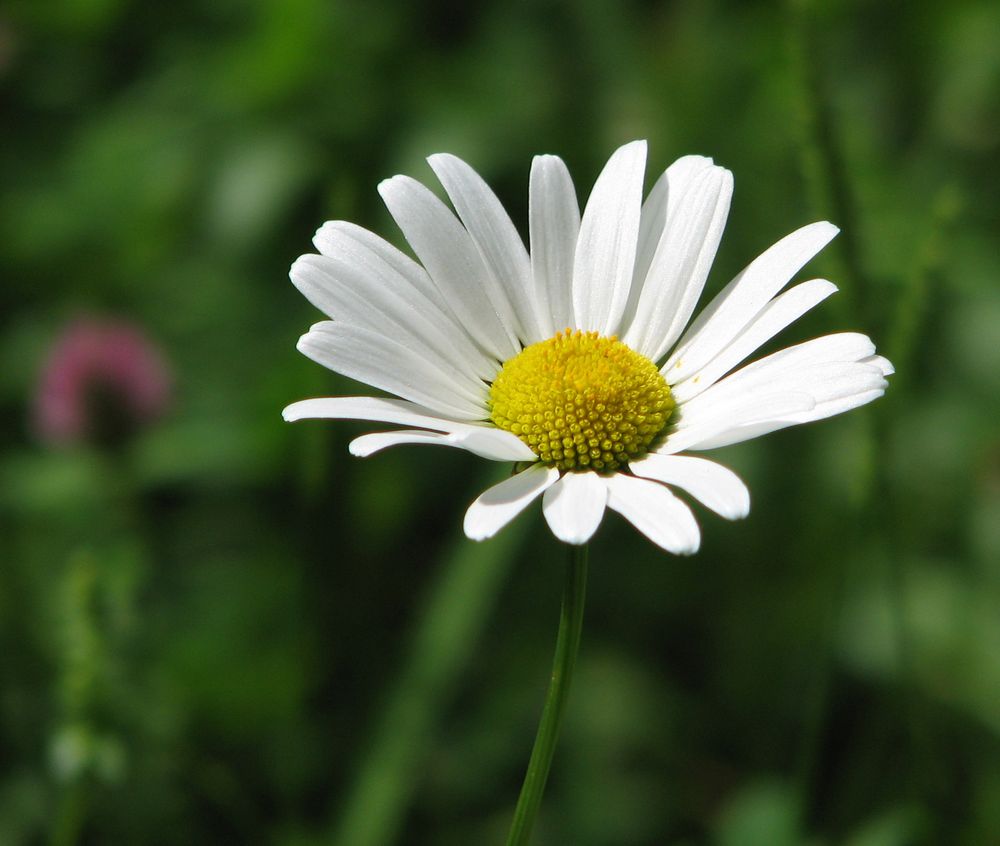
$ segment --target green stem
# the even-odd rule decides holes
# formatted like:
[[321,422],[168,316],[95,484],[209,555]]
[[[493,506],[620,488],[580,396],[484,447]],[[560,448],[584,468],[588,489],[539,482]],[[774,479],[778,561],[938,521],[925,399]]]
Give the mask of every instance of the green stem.
[[566,568],[562,606],[551,679],[534,745],[508,837],[507,846],[523,846],[528,843],[541,801],[551,764],[567,700],[581,636],[586,589],[588,546],[570,546],[570,553]]

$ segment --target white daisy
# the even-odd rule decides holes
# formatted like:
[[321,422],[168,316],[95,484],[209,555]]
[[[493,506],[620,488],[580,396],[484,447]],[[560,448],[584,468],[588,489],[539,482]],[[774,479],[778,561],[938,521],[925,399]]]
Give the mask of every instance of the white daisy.
[[727,519],[742,518],[749,510],[748,488],[731,470],[704,458],[679,454],[737,443],[775,430],[844,412],[883,395],[892,366],[863,334],[844,333],[815,338],[735,369],[765,342],[837,289],[830,281],[813,278],[780,293],[796,273],[837,234],[836,226],[820,221],[789,234],[748,265],[689,324],[721,238],[733,189],[732,174],[706,157],[686,156],[666,169],[643,202],[646,143],[638,140],[618,149],[604,166],[581,217],[571,176],[558,156],[535,157],[529,183],[529,252],[495,194],[469,165],[449,154],[428,159],[456,212],[418,181],[397,175],[378,187],[418,262],[367,230],[343,221],[326,222],[313,239],[319,254],[302,255],[291,268],[291,280],[313,304],[333,319],[314,325],[297,346],[306,356],[339,373],[397,397],[339,397],[302,400],[285,408],[284,419],[348,418],[402,425],[406,429],[362,435],[350,444],[351,453],[363,457],[390,446],[408,443],[454,446],[495,461],[515,462],[513,476],[485,491],[465,513],[465,533],[478,541],[492,536],[538,497],[551,531],[563,542],[582,545],[594,534],[607,507],[619,512],[655,543],[676,554],[696,552],[700,531],[689,507],[672,492],[678,488]]

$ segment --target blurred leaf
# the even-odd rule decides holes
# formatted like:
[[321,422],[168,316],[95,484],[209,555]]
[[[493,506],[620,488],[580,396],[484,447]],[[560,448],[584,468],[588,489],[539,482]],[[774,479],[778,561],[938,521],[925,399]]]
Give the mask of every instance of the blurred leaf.
[[742,788],[727,804],[720,814],[716,832],[713,842],[719,846],[796,846],[803,843],[799,831],[800,808],[794,790],[778,782],[768,781],[756,781]]

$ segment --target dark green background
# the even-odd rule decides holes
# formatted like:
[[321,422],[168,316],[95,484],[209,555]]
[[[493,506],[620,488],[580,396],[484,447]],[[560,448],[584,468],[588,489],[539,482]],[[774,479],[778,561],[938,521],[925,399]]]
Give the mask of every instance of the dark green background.
[[[713,291],[778,237],[811,220],[829,218],[845,231],[805,273],[838,281],[842,292],[785,334],[782,343],[845,328],[869,333],[899,368],[886,398],[856,413],[715,453],[748,481],[754,501],[750,519],[732,525],[698,508],[705,541],[696,558],[670,558],[610,514],[593,544],[590,600],[579,671],[535,841],[540,846],[993,844],[1000,841],[1000,184],[1000,6],[988,0],[947,3],[493,2],[10,0],[0,13],[0,844],[489,844],[503,841],[542,699],[558,611],[563,554],[535,507],[495,541],[475,546],[460,533],[464,507],[505,469],[455,451],[411,447],[357,461],[345,450],[359,423],[281,423],[280,408],[297,398],[359,390],[295,353],[295,340],[318,316],[287,281],[287,270],[323,219],[350,219],[402,243],[375,193],[378,180],[400,172],[433,181],[423,156],[445,150],[464,156],[493,185],[524,232],[529,158],[544,151],[564,156],[584,198],[607,155],[623,141],[648,137],[652,173],[684,153],[709,154],[736,174],[734,208],[708,288]],[[32,436],[28,411],[39,367],[62,326],[81,311],[129,317],[147,328],[169,357],[177,380],[173,413],[118,456],[47,447]]]

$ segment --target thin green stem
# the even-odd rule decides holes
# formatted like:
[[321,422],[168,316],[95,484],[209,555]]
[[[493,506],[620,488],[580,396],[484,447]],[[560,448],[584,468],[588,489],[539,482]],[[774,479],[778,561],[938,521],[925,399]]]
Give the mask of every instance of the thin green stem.
[[581,636],[586,591],[588,546],[569,546],[570,553],[566,568],[562,606],[551,679],[537,734],[507,841],[507,846],[523,846],[528,843],[541,802],[557,741],[570,687]]

